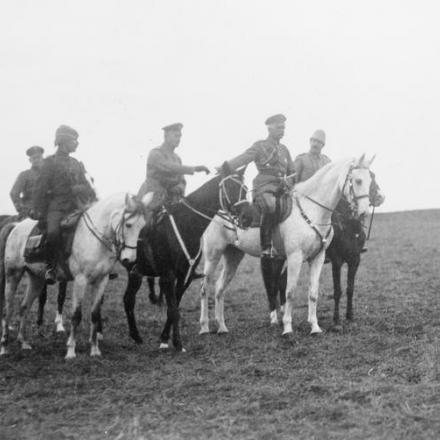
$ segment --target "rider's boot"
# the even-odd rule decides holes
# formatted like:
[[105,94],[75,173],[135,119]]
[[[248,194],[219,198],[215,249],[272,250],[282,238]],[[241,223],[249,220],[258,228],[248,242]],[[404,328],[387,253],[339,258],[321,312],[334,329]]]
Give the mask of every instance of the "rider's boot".
[[274,258],[278,256],[278,254],[272,243],[273,221],[271,214],[263,213],[260,225],[260,230],[261,252],[261,258]]

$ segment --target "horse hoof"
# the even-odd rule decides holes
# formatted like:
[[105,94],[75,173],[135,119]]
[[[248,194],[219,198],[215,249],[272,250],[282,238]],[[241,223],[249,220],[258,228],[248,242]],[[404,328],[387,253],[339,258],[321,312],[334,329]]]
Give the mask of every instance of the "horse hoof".
[[217,334],[225,334],[229,333],[228,329],[225,327],[221,328],[219,328],[217,332]]
[[159,348],[160,350],[164,350],[169,348],[169,347],[168,343],[165,343],[161,342]]
[[278,312],[274,311],[270,313],[270,325],[276,325],[278,324],[278,320],[277,313]]
[[199,335],[209,334],[210,333],[209,328],[210,327],[202,327],[200,331],[199,330]]
[[99,341],[103,341],[104,337],[103,339],[103,334],[99,332],[97,334],[97,340]]
[[26,342],[23,342],[22,345],[22,350],[31,350],[32,348],[30,344]]
[[293,332],[294,331],[290,330],[285,331],[287,330],[283,331],[282,336],[287,336],[293,334]]
[[68,350],[67,355],[66,353],[65,359],[68,360],[76,358],[76,355],[74,351]]
[[93,347],[92,346],[90,355],[93,357],[99,357],[101,356],[101,352],[99,348],[97,347]]
[[182,347],[181,351],[182,353],[186,353],[187,352],[185,348]]
[[318,335],[322,333],[323,333],[322,329],[318,327],[314,329],[312,329],[310,334],[313,335]]
[[65,332],[65,328],[64,328],[63,324],[57,324],[56,328],[56,332],[59,333],[63,333]]
[[5,347],[1,347],[0,352],[0,356],[6,355],[9,354],[9,350],[6,348]]

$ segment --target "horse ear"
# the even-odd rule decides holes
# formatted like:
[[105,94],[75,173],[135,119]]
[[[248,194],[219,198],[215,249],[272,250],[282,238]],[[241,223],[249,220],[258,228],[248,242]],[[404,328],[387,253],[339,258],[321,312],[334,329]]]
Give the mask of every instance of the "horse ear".
[[221,172],[222,176],[226,177],[227,176],[231,174],[231,169],[227,161],[226,161],[222,164],[221,168]]
[[356,165],[359,167],[362,167],[364,163],[365,159],[365,152],[358,160]]
[[153,192],[147,192],[142,198],[141,203],[145,206],[149,205],[151,202],[153,198]]
[[137,205],[136,201],[133,196],[127,193],[125,197],[125,204],[127,211],[135,211],[137,207]]
[[369,167],[371,167],[371,165],[375,159],[376,158],[376,154],[375,153],[369,161],[368,166]]

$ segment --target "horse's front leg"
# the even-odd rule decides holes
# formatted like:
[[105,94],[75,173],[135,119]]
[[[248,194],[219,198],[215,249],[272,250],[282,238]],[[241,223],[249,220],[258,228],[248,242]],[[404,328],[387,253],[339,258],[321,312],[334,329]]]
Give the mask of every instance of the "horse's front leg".
[[286,299],[283,317],[283,335],[289,334],[293,332],[292,327],[292,322],[293,300],[302,264],[302,252],[298,251],[291,254],[287,257],[287,278]]
[[[178,351],[185,351],[182,346],[182,343],[180,335],[179,322],[180,315],[179,310],[179,301],[177,293],[176,282],[175,276],[170,273],[166,276],[161,276],[159,282],[161,290],[165,293],[167,305],[167,321],[162,332],[160,340],[161,340],[160,348],[168,348],[168,342],[170,335],[170,329],[173,328],[173,336],[172,338],[174,347]],[[180,280],[181,289],[183,284]]]
[[56,332],[64,332],[65,330],[63,323],[63,315],[62,317],[63,308],[66,296],[67,286],[67,281],[61,281],[58,286],[57,307],[56,317],[55,318]]
[[352,261],[348,262],[347,283],[347,302],[346,319],[352,322],[353,318],[353,300],[354,288],[355,278],[360,261],[360,257],[359,256]]
[[332,273],[334,293],[334,316],[333,318],[335,329],[340,329],[340,321],[339,308],[340,300],[342,292],[341,287],[341,272],[342,262],[337,259],[332,259],[331,263],[332,267]]
[[200,298],[201,305],[200,312],[200,329],[199,333],[200,335],[209,333],[209,295],[212,290],[213,285],[214,281],[214,277],[215,269],[219,261],[220,257],[216,255],[212,256],[208,254],[205,260],[204,269],[204,274],[205,276],[201,283]]
[[82,316],[82,303],[87,285],[87,279],[85,275],[80,274],[75,277],[72,295],[72,313],[70,335],[67,342],[67,353],[65,357],[67,359],[71,359],[76,357],[76,340],[79,326],[81,322]]
[[92,306],[91,317],[91,333],[90,337],[91,349],[90,356],[100,356],[101,352],[98,345],[99,338],[98,337],[98,332],[102,332],[101,307],[103,300],[103,294],[108,281],[108,276],[104,276],[104,277],[98,280],[91,284],[91,294],[94,295],[94,301]]
[[14,271],[13,273],[6,275],[4,292],[0,293],[3,297],[4,317],[2,312],[0,316],[0,320],[2,317],[2,336],[0,342],[0,355],[8,354],[9,350],[9,339],[10,323],[13,311],[13,302],[16,291],[23,272],[21,271]]
[[29,273],[29,281],[25,295],[21,304],[19,313],[20,317],[20,322],[18,334],[17,338],[21,343],[22,349],[28,350],[32,348],[30,344],[26,340],[27,320],[26,320],[28,311],[30,310],[34,301],[41,293],[44,288],[45,284],[44,280],[33,275]]
[[320,276],[324,262],[325,256],[325,251],[323,250],[316,256],[310,264],[310,275],[308,297],[308,321],[311,325],[311,334],[322,333],[322,329],[318,326],[317,311],[317,305],[319,293],[319,282]]
[[128,282],[126,290],[124,296],[124,306],[128,324],[129,328],[129,333],[131,337],[137,344],[141,344],[143,341],[139,334],[136,323],[135,315],[134,311],[136,300],[136,295],[141,286],[142,282],[142,275],[135,271],[128,271]]

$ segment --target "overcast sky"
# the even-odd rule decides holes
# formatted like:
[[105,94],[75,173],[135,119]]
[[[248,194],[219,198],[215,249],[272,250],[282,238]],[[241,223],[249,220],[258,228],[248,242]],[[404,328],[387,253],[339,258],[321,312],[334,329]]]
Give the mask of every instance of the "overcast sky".
[[[42,145],[51,155],[55,130],[59,124],[69,124],[80,132],[80,144],[76,155],[93,175],[100,195],[123,191],[136,192],[145,175],[145,163],[149,150],[162,142],[162,125],[178,121],[184,124],[182,143],[177,151],[187,165],[204,164],[213,167],[241,152],[255,141],[266,136],[264,121],[270,114],[283,113],[288,117],[284,141],[293,156],[308,150],[308,140],[314,129],[321,128],[327,132],[326,154],[334,159],[366,153],[377,155],[373,168],[387,197],[382,211],[440,207],[439,147],[440,141],[439,107],[440,59],[439,9],[436,1],[359,1],[159,0],[125,1],[3,0],[0,6],[0,83],[1,173],[0,214],[14,211],[8,194],[17,174],[29,165],[24,152],[31,145]],[[188,177],[189,190],[201,184],[204,178]]]

